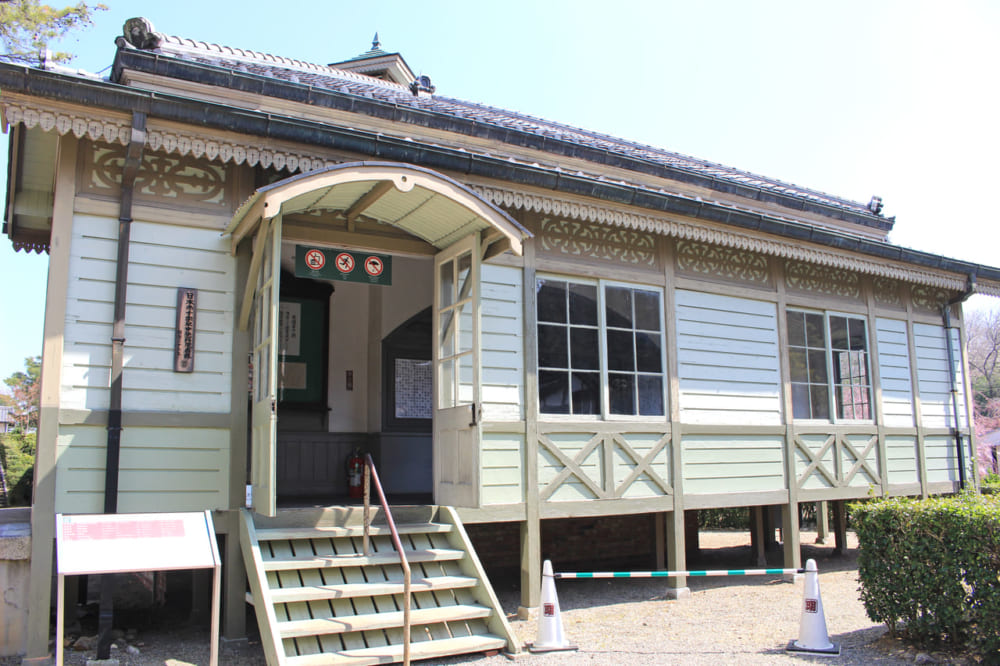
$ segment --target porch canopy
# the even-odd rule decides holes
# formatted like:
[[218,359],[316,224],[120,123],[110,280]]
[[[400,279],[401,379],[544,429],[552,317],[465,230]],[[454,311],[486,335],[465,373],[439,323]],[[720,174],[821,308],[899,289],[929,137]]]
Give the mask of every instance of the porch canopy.
[[238,209],[225,233],[232,235],[232,250],[234,254],[239,243],[258,228],[261,222],[277,216],[319,210],[338,211],[350,226],[360,217],[397,227],[441,250],[472,232],[491,230],[485,235],[489,244],[500,242],[517,256],[522,252],[522,240],[532,235],[506,213],[467,187],[435,171],[407,164],[384,162],[353,162],[294,176],[260,188]]
[[[532,234],[506,213],[457,181],[434,171],[409,164],[385,162],[353,162],[290,177],[258,189],[238,210],[224,233],[230,235],[233,255],[242,240],[253,235],[275,217],[321,210],[330,211],[351,230],[359,218],[393,226],[422,240],[440,251],[472,233],[483,231],[483,255],[493,256],[507,250],[521,256],[523,240]],[[240,326],[245,328],[249,313],[249,298],[245,298],[240,315]],[[255,268],[259,269],[256,247],[248,284],[253,284]]]

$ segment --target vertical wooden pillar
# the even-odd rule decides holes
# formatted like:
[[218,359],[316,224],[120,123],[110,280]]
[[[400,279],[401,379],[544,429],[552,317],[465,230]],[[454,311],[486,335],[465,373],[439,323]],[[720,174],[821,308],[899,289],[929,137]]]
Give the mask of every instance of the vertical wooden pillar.
[[66,317],[74,201],[76,188],[77,138],[71,133],[59,138],[44,320],[43,358],[40,376],[40,401],[31,521],[31,562],[28,607],[28,630],[26,638],[26,656],[22,663],[47,663],[49,658],[49,632],[54,553],[56,500],[57,449],[63,345]]
[[766,567],[767,562],[766,555],[764,507],[759,506],[750,507],[750,522],[752,561],[754,566],[759,567]]
[[846,541],[846,508],[844,500],[835,500],[833,503],[833,513],[835,544],[834,555],[843,555],[846,551],[847,546]]
[[781,525],[783,541],[783,568],[801,568],[801,562],[798,503],[789,503],[781,506]]
[[542,579],[540,505],[538,478],[538,420],[539,410],[537,376],[538,367],[536,341],[537,322],[536,261],[536,248],[533,238],[525,241],[523,248],[523,261],[522,284],[524,304],[524,358],[525,362],[524,403],[525,435],[523,464],[525,519],[520,526],[520,575],[521,604],[518,614],[526,617],[527,609],[537,608],[540,603]]
[[826,501],[821,501],[816,503],[816,527],[817,533],[816,544],[825,544],[829,534],[828,505]]
[[[685,546],[685,527],[684,512],[675,510],[667,514],[666,526],[667,530],[667,570],[678,571],[687,569]],[[686,584],[686,576],[677,576],[668,578],[668,586],[666,593],[669,598],[676,599],[686,598],[690,596],[690,591]]]

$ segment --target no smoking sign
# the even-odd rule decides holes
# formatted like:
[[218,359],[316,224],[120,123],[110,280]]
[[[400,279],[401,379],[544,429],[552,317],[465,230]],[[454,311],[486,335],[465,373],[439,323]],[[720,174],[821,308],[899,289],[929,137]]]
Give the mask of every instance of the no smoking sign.
[[297,277],[338,281],[347,281],[386,286],[391,285],[391,256],[371,253],[363,253],[346,250],[313,247],[298,245],[296,249],[295,273]]

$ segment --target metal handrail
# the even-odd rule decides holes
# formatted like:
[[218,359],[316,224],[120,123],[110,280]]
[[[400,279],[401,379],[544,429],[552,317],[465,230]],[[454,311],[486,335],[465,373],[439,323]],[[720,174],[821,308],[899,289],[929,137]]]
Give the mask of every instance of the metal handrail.
[[404,575],[403,640],[403,666],[410,666],[410,648],[411,570],[404,551],[390,510],[373,461],[370,454],[365,454],[364,481],[363,491],[364,505],[364,517],[363,550],[365,556],[369,556],[370,502],[370,488],[373,482],[381,503],[392,538],[393,544],[399,556]]

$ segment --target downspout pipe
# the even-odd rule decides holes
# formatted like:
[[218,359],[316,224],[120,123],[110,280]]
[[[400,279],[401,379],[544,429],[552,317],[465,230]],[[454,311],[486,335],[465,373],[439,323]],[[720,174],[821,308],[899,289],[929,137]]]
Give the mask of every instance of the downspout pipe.
[[951,328],[951,309],[953,305],[964,303],[976,290],[976,274],[972,273],[968,275],[966,290],[953,299],[945,303],[942,307],[942,317],[945,330],[950,386],[954,424],[954,434],[958,465],[960,490],[965,490],[966,482],[965,453],[961,433],[961,425],[959,415],[959,406],[958,387],[954,370],[954,362],[955,356],[950,332]]
[[[130,142],[127,147],[122,174],[117,253],[114,310],[111,343],[111,375],[109,411],[108,415],[104,497],[104,514],[117,514],[122,421],[123,367],[127,281],[134,190],[147,138],[146,125],[146,113],[133,112]],[[102,577],[99,619],[99,637],[97,649],[97,660],[109,660],[112,635],[114,576],[106,573]]]

